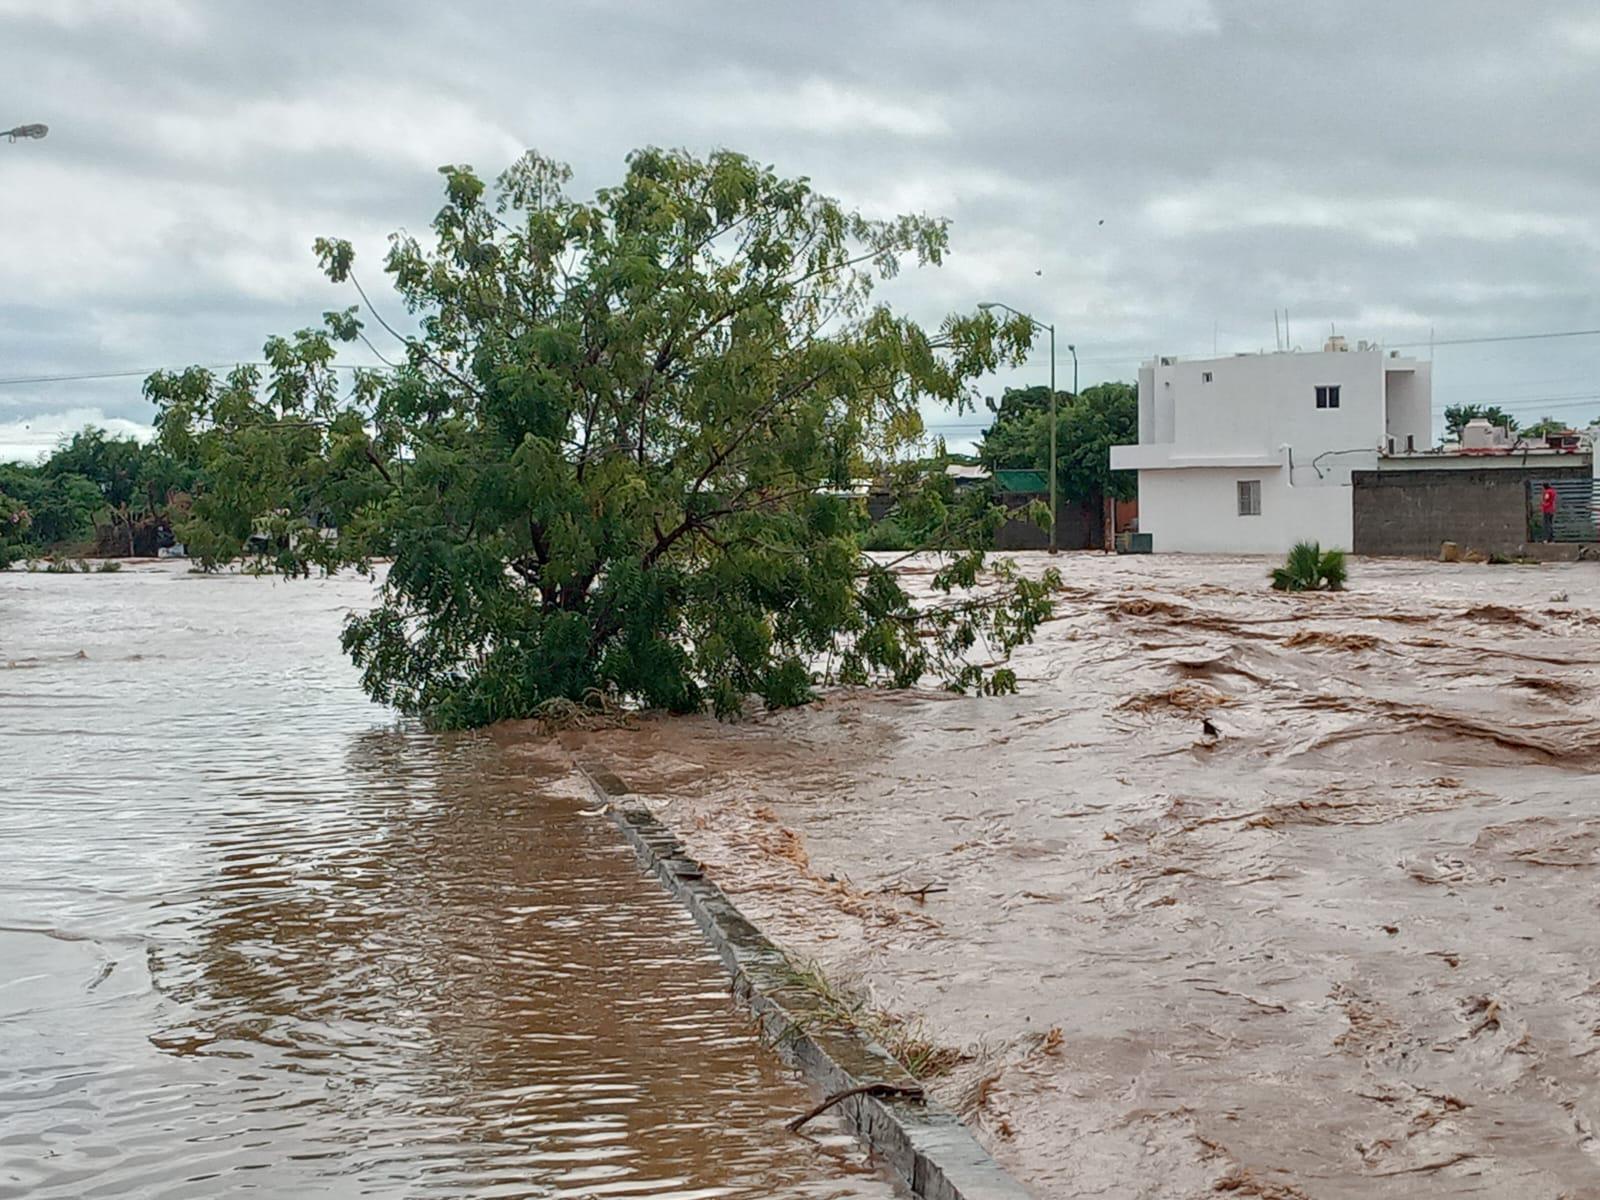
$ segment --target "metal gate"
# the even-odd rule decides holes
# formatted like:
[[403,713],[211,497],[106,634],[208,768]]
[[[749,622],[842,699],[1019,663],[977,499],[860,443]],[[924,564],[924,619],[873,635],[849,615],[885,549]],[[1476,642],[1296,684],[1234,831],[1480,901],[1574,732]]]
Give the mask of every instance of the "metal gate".
[[[1556,492],[1557,502],[1554,520],[1554,540],[1560,542],[1600,542],[1600,499],[1593,479],[1553,480],[1550,485]],[[1544,539],[1542,508],[1544,483],[1531,479],[1527,484],[1528,500],[1528,520],[1530,540],[1537,541]]]

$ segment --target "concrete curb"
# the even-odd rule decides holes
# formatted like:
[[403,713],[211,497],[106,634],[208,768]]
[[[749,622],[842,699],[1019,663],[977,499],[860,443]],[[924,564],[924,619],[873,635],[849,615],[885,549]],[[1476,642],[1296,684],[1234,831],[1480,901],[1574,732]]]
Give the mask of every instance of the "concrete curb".
[[[827,1095],[875,1082],[913,1088],[917,1082],[881,1047],[855,1028],[835,1024],[816,995],[797,978],[780,950],[748,921],[685,851],[673,833],[642,805],[625,803],[631,789],[609,771],[579,763],[579,768],[647,869],[685,905],[733,977],[733,994],[756,1015],[766,1038],[786,1060],[800,1069]],[[1027,1200],[1029,1194],[997,1165],[953,1112],[930,1100],[906,1097],[857,1095],[836,1106],[860,1139],[923,1200]]]

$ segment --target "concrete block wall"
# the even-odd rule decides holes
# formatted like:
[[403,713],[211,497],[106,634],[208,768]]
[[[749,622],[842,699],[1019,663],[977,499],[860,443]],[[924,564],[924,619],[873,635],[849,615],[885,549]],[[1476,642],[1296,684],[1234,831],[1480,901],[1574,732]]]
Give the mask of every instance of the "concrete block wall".
[[[1078,503],[1062,499],[1058,506],[1058,547],[1063,550],[1102,549],[1104,540],[1102,515],[1098,506]],[[997,532],[993,549],[1003,551],[1046,550],[1049,540],[1048,531],[1025,519],[1006,520]],[[887,493],[871,493],[866,500],[869,517],[874,521],[882,521],[893,511],[894,499]],[[1022,509],[1043,497],[1019,493],[1002,493],[998,500],[1011,510]],[[1137,502],[1118,502],[1119,529],[1137,516]]]
[[[1058,505],[1057,516],[1058,549],[1066,550],[1100,549],[1103,542],[1103,518],[1098,506],[1077,503],[1062,499]],[[1001,551],[1042,550],[1048,547],[1050,533],[1029,521],[1013,519],[1005,522],[997,532],[994,548]],[[1000,500],[1010,509],[1022,508],[1040,498],[1032,495],[1004,494]]]
[[1356,471],[1353,475],[1353,552],[1359,555],[1436,557],[1443,542],[1454,541],[1464,550],[1470,547],[1486,553],[1515,554],[1528,539],[1528,481],[1589,479],[1591,470],[1586,462],[1581,465],[1541,465],[1525,467],[1443,468]]

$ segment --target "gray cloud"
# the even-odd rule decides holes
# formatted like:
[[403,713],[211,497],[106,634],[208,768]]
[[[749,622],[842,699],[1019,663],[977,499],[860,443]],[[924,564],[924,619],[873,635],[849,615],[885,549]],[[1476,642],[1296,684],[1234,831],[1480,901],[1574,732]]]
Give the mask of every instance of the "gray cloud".
[[[465,161],[495,172],[527,145],[570,161],[584,191],[615,179],[626,151],[646,143],[742,149],[870,211],[929,210],[952,218],[954,250],[945,268],[898,279],[886,294],[925,320],[990,297],[1037,311],[1079,346],[1084,380],[1129,376],[1143,355],[1270,347],[1274,306],[1290,308],[1298,342],[1312,345],[1332,323],[1351,336],[1400,341],[1600,326],[1591,282],[1600,263],[1600,69],[1600,21],[1581,0],[1512,8],[1494,0],[1303,6],[1252,0],[1133,0],[1129,3],[695,3],[220,5],[193,0],[0,0],[7,83],[0,122],[48,121],[47,141],[0,145],[0,378],[254,358],[265,335],[306,325],[348,298],[318,274],[308,244],[319,233],[350,235],[370,260],[394,227],[423,228],[438,204],[436,164]],[[1438,351],[1435,400],[1509,399],[1520,412],[1584,416],[1600,338]],[[67,419],[148,420],[137,379],[0,386],[0,454],[26,452]],[[1044,374],[1043,358],[994,386]],[[936,415],[959,438],[972,419]]]

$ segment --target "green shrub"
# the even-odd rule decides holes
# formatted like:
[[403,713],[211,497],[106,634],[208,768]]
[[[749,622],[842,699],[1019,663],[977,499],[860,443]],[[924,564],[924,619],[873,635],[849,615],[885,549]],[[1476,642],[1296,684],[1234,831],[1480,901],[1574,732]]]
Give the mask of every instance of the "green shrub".
[[1284,566],[1273,570],[1271,574],[1272,588],[1282,591],[1342,590],[1347,580],[1346,558],[1342,550],[1335,549],[1323,551],[1317,542],[1299,542],[1289,552]]
[[887,518],[874,524],[858,536],[859,547],[865,551],[906,551],[914,548],[910,537],[893,518]]

